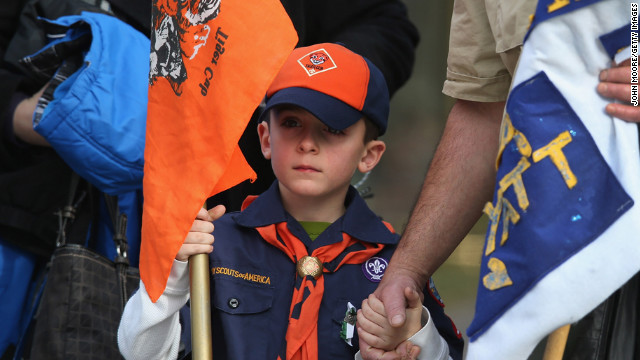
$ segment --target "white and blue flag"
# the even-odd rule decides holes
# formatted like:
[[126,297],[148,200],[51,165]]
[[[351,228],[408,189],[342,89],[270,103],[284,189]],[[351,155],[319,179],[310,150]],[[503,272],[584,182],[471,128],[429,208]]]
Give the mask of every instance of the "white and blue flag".
[[600,97],[596,91],[599,72],[611,66],[612,60],[628,53],[632,42],[632,6],[628,0],[540,0],[525,41],[508,100],[501,130],[500,150],[497,161],[498,170],[493,201],[484,207],[490,223],[487,233],[480,274],[475,316],[467,332],[470,339],[467,359],[526,359],[541,339],[557,328],[577,321],[593,309],[640,270],[640,155],[637,125],[608,116],[603,109],[611,100]]

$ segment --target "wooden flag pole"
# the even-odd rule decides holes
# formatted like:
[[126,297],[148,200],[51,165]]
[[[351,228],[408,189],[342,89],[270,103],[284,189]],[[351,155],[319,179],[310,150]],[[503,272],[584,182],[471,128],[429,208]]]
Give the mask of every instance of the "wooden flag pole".
[[561,360],[563,356],[569,332],[570,328],[570,323],[557,329],[549,335],[543,356],[543,360]]
[[190,300],[191,326],[192,348],[192,360],[211,360],[213,356],[212,351],[211,308],[210,301],[210,287],[208,267],[209,261],[208,254],[199,254],[189,257],[190,279]]

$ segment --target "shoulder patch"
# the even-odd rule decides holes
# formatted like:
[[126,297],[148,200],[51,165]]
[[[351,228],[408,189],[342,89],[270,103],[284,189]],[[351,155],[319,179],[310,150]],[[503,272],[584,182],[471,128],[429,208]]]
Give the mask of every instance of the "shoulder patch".
[[373,282],[380,282],[388,266],[388,262],[386,259],[379,257],[372,257],[365,262],[362,266],[363,273],[367,279]]

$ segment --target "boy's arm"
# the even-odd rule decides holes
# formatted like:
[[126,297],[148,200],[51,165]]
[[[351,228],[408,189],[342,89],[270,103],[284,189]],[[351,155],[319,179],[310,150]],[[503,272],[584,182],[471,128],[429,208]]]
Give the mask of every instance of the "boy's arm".
[[128,360],[177,359],[179,348],[181,328],[179,321],[179,311],[186,303],[189,297],[189,278],[188,263],[176,260],[173,265],[166,289],[155,304],[151,301],[142,280],[139,290],[130,298],[125,307],[117,334],[119,348],[124,358]]
[[213,249],[214,238],[212,234],[214,227],[212,222],[222,216],[225,211],[224,206],[218,206],[208,211],[201,208],[175,259],[165,290],[155,304],[150,299],[142,280],[139,290],[130,298],[125,307],[118,331],[118,343],[120,351],[127,360],[136,359],[176,359],[178,355],[181,329],[179,321],[179,311],[186,303],[189,298],[189,267],[187,261],[189,256],[202,253],[210,253]]

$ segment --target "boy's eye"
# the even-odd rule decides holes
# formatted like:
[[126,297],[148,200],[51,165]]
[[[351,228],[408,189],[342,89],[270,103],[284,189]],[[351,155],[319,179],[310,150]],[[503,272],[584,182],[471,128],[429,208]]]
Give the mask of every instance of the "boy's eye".
[[296,119],[288,117],[288,118],[283,119],[281,124],[285,127],[295,127],[300,126],[298,121]]
[[337,130],[332,128],[327,128],[326,131],[333,135],[342,135],[345,133],[341,130]]

